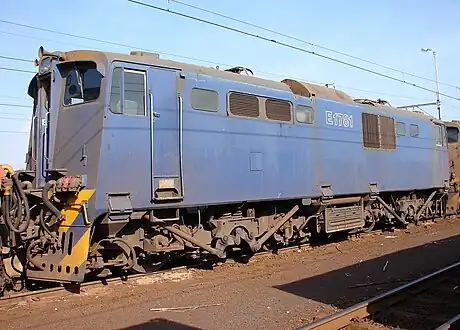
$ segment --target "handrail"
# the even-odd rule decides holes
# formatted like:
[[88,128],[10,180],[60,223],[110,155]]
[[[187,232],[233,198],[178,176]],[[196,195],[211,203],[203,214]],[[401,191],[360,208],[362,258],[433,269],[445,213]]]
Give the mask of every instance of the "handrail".
[[179,168],[180,184],[182,198],[184,196],[184,192],[183,173],[183,100],[181,95],[178,96],[179,106]]

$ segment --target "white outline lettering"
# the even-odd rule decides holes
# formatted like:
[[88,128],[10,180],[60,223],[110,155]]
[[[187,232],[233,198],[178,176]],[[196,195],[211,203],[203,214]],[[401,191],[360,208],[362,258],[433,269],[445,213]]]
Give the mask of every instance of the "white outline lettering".
[[327,110],[326,112],[325,110],[326,120],[326,124],[329,125],[347,128],[353,128],[353,116],[350,114],[342,113],[338,112],[334,112]]

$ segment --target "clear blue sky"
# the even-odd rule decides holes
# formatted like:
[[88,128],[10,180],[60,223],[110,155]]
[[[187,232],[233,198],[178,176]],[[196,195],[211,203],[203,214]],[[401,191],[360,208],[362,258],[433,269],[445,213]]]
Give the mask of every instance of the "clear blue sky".
[[[228,65],[241,65],[251,68],[256,75],[276,80],[286,77],[300,77],[306,81],[332,83],[354,97],[383,98],[395,105],[402,105],[435,101],[434,94],[353,69],[310,55],[207,25],[153,10],[121,0],[38,1],[32,0],[4,0],[0,5],[0,19],[131,45],[145,49],[195,58]],[[324,1],[298,0],[275,1],[271,0],[182,0],[182,1],[259,25],[320,45],[429,78],[434,78],[432,55],[420,51],[420,47],[429,47],[438,51],[439,81],[460,86],[460,0],[355,0],[351,1],[335,0]],[[96,49],[128,53],[131,49],[18,27],[0,22],[0,56],[10,56],[35,60],[38,48],[42,45],[49,50]],[[22,169],[29,135],[22,133],[29,131],[31,108],[0,106],[0,161]],[[149,3],[227,24],[348,61],[434,89],[436,84],[390,71],[274,35],[164,0],[144,0]],[[31,105],[26,93],[31,74],[0,70],[0,103]],[[442,98],[443,119],[460,119],[460,101]],[[35,70],[32,64],[0,59],[0,67]],[[460,90],[441,85],[441,92],[460,98]],[[162,53],[163,57],[211,66],[214,64],[184,59]],[[436,108],[425,108],[430,113],[436,116]],[[6,130],[20,133],[5,133]]]

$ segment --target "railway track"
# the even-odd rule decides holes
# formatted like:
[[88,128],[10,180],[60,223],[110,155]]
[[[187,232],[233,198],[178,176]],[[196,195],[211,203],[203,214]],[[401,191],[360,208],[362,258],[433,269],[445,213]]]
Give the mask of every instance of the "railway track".
[[[116,276],[101,280],[93,280],[86,282],[80,284],[79,288],[102,286],[110,284],[120,283],[141,278],[183,271],[187,269],[204,267],[207,265],[214,264],[218,259],[212,259],[207,261],[192,264],[169,268],[162,270],[140,274],[134,274],[126,276],[122,278]],[[69,288],[61,285],[59,286],[31,291],[19,292],[20,293],[11,292],[0,298],[0,308],[14,303],[18,301],[25,300],[29,298],[36,299],[57,294],[75,294],[75,291],[69,290]],[[311,243],[306,243],[302,244],[294,244],[290,246],[273,250],[259,252],[252,256],[251,259],[255,259],[275,253],[280,254],[286,253],[306,247],[311,247]],[[238,262],[246,257],[245,255],[239,255],[239,256],[227,258],[224,262],[226,264]],[[376,232],[372,231],[358,234],[360,238],[364,238]],[[328,241],[320,243],[322,247],[338,243],[335,241]],[[409,224],[408,229],[414,226],[414,224]]]
[[[120,283],[151,276],[158,276],[171,273],[178,272],[193,268],[197,268],[212,264],[216,262],[216,260],[210,260],[194,264],[181,266],[157,271],[140,274],[135,274],[129,275],[123,278],[117,277],[113,277],[101,280],[94,280],[82,283],[78,288],[83,288],[101,286],[105,286],[111,284]],[[51,288],[41,289],[34,291],[29,291],[17,293],[10,293],[0,298],[0,308],[10,305],[29,298],[36,299],[57,294],[75,294],[75,292],[64,286],[57,286]],[[306,244],[302,246],[297,245],[283,248],[276,250],[276,254],[282,254],[297,250],[303,247],[307,247],[310,245]],[[257,253],[250,258],[255,259],[275,253],[274,249]],[[229,264],[239,262],[241,259],[247,257],[243,255],[237,257],[229,258],[224,261],[225,264]]]
[[[116,276],[100,280],[92,280],[81,283],[80,288],[99,286],[97,285],[106,285],[111,283],[122,282],[154,275],[159,275],[174,272],[179,272],[191,268],[198,268],[215,263],[215,262],[219,260],[214,258],[207,261],[202,261],[198,263],[192,264],[169,268],[162,270],[140,274],[127,275],[126,277],[122,278]],[[65,286],[59,285],[58,286],[44,289],[39,289],[31,291],[26,290],[21,292],[10,292],[5,294],[5,296],[0,296],[0,307],[4,307],[5,305],[14,303],[15,301],[22,300],[32,297],[38,297],[67,292],[71,295],[75,293],[70,291]],[[250,257],[254,259],[275,253],[280,254],[306,247],[311,247],[311,243],[296,244],[294,242],[293,245],[273,250],[259,252]],[[224,262],[225,264],[234,263],[249,256],[244,255],[240,255],[236,257],[228,257]],[[359,234],[360,239],[370,235],[374,232],[364,232]],[[328,241],[320,243],[321,246],[325,246],[337,243]],[[408,229],[415,225],[411,224],[408,227]]]
[[412,330],[437,329],[460,329],[460,262],[451,265],[396,288],[373,298],[364,301],[324,318],[318,320],[298,329],[302,330],[361,329],[370,329],[371,324],[366,322],[371,320],[385,326],[395,328]]

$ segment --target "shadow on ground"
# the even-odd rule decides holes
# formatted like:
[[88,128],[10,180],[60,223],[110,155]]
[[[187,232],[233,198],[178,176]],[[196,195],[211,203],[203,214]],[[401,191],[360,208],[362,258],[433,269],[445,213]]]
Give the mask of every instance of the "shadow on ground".
[[121,330],[148,330],[152,329],[159,330],[201,330],[200,328],[189,326],[162,318],[154,319],[147,322],[137,325],[118,329]]
[[[385,255],[369,260],[357,263],[353,265],[316,276],[277,286],[275,288],[298,296],[317,301],[343,309],[366,299],[371,298],[413,280],[454,263],[460,261],[460,235],[436,241],[412,248]],[[392,240],[388,238],[388,244],[392,244]],[[397,326],[392,320],[391,325]]]

